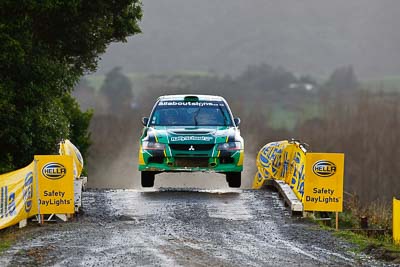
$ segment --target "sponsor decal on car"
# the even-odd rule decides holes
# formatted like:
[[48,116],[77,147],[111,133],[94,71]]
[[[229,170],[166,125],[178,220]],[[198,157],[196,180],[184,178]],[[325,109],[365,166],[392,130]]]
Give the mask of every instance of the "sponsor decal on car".
[[209,142],[209,141],[213,140],[213,137],[201,136],[178,136],[176,137],[172,137],[169,139],[173,142],[180,141],[180,142],[189,141],[205,141]]

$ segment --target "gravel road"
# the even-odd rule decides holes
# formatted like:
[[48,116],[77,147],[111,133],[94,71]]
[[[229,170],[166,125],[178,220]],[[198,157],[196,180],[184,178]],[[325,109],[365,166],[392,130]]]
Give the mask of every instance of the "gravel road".
[[352,254],[350,245],[332,236],[332,233],[321,229],[312,223],[300,218],[292,218],[276,192],[269,190],[258,191],[237,189],[204,190],[186,189],[182,190],[159,189],[146,191],[134,190],[94,190],[83,193],[84,213],[68,223],[49,223],[41,227],[30,227],[21,230],[16,243],[0,257],[0,266],[34,266],[38,265],[51,266],[298,266],[314,266],[318,265],[347,266],[372,265],[381,266],[385,264],[374,261],[365,256]]

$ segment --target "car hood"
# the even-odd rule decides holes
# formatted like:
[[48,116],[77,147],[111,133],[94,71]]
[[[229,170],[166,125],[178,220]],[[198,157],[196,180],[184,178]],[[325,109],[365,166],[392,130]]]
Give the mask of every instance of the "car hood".
[[184,144],[202,144],[219,143],[223,143],[229,140],[234,139],[236,134],[238,130],[234,127],[222,126],[208,126],[186,127],[157,126],[153,127],[148,127],[148,136],[154,136],[157,142],[161,143]]

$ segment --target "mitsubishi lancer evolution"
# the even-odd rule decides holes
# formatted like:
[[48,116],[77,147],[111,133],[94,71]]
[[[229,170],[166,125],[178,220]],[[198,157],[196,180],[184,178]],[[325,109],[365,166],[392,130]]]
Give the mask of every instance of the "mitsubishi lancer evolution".
[[156,174],[164,172],[213,172],[225,174],[227,183],[231,187],[241,187],[241,173],[243,169],[244,147],[244,142],[239,130],[240,118],[234,118],[226,101],[223,97],[207,95],[168,95],[159,97],[155,104],[149,117],[145,117],[141,120],[144,126],[140,140],[139,159],[139,171],[141,171],[141,183],[143,187],[153,187]]

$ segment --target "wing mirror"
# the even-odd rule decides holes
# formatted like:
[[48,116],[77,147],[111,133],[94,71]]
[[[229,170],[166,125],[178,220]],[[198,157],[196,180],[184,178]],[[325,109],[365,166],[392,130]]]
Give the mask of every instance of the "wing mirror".
[[144,117],[143,116],[142,121],[143,126],[147,126],[149,119],[148,117]]
[[234,117],[234,122],[236,126],[239,126],[241,121],[239,117],[235,118]]

